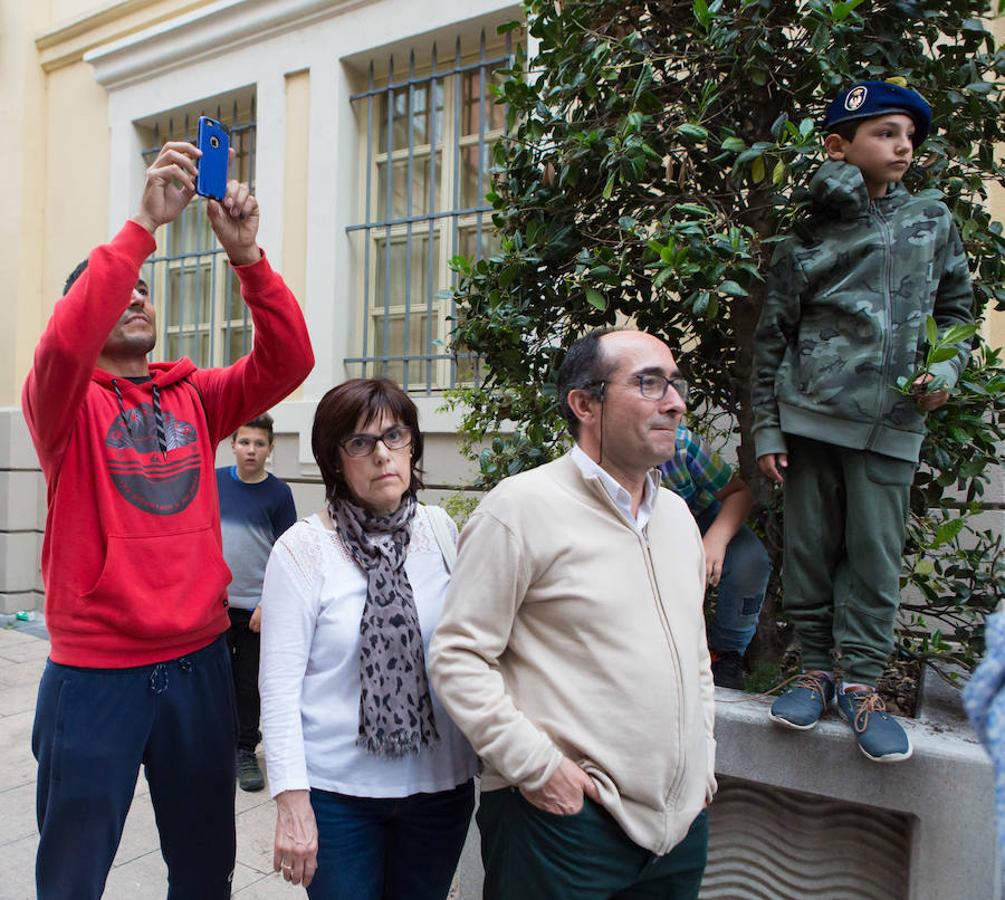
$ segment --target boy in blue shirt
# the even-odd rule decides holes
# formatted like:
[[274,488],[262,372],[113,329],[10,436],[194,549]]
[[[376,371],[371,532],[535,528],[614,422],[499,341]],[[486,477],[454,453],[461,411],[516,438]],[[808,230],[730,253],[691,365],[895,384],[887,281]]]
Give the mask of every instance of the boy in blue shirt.
[[754,502],[749,487],[699,436],[683,425],[678,425],[675,440],[675,456],[659,466],[664,484],[687,502],[703,536],[708,586],[717,587],[715,618],[708,634],[715,685],[742,690],[744,683],[743,657],[755,633],[771,570],[770,560],[760,540],[744,523]]
[[255,753],[262,736],[259,730],[260,702],[258,687],[261,612],[259,606],[265,569],[273,544],[296,520],[296,512],[290,487],[264,469],[274,443],[273,419],[267,412],[242,426],[232,435],[231,446],[237,464],[216,469],[220,507],[224,557],[234,577],[228,589],[230,626],[228,633],[239,722],[237,765],[239,786],[246,791],[259,791],[265,786]]
[[[764,304],[755,339],[753,398],[755,442],[759,468],[769,478],[786,486],[783,579],[785,608],[800,641],[804,671],[793,687],[774,702],[770,716],[779,725],[799,729],[812,728],[836,697],[839,715],[850,723],[861,752],[874,761],[893,762],[909,758],[913,749],[906,732],[887,712],[875,685],[893,648],[909,493],[925,432],[925,414],[944,404],[966,361],[966,345],[957,357],[916,378],[911,397],[895,390],[898,378],[912,376],[923,359],[926,317],[934,316],[940,331],[972,321],[972,294],[964,249],[948,208],[928,191],[914,198],[900,183],[931,124],[931,108],[916,92],[887,82],[866,81],[841,92],[829,106],[824,124],[827,159],[809,184],[814,207],[805,228],[779,245],[769,269]],[[831,654],[839,648],[844,682],[836,686]]]

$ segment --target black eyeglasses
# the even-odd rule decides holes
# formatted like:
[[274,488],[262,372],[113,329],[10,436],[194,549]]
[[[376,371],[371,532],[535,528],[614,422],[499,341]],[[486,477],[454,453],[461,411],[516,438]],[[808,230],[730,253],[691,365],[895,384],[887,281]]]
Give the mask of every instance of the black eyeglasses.
[[641,395],[645,398],[656,401],[661,400],[665,397],[669,388],[673,388],[685,403],[689,393],[689,384],[687,380],[678,376],[668,378],[659,374],[647,373],[633,376],[638,380]]
[[[689,392],[689,384],[687,380],[681,377],[667,378],[663,375],[651,373],[633,375],[638,382],[641,395],[648,400],[659,401],[664,399],[669,388],[673,388],[686,404]],[[601,386],[601,398],[606,381],[591,382],[590,387]]]
[[396,425],[379,435],[360,433],[351,435],[340,442],[340,446],[349,456],[358,458],[368,456],[373,453],[378,440],[389,450],[397,450],[408,446],[412,443],[413,437],[412,431],[408,426]]

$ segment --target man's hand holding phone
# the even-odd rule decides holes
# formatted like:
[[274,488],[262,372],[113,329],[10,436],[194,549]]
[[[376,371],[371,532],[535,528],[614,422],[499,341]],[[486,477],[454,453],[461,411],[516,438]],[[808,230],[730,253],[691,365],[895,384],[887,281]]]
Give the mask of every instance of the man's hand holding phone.
[[226,252],[231,263],[236,266],[253,264],[262,257],[257,242],[257,235],[259,224],[259,206],[248,185],[232,180],[227,183],[226,193],[222,202],[207,200],[207,213],[214,232]]
[[196,192],[195,185],[198,171],[197,162],[201,153],[193,144],[186,142],[166,142],[146,173],[146,178],[139,210],[134,220],[153,234],[160,225],[173,221],[189,203]]
[[[187,142],[166,142],[147,172],[140,208],[134,220],[153,234],[162,225],[174,221],[195,195],[198,175],[198,162],[203,153],[194,145]],[[256,241],[259,223],[259,207],[247,184],[229,180],[222,201],[207,199],[207,214],[214,232],[233,265],[252,265],[262,257]],[[229,162],[234,159],[232,147],[229,151]]]

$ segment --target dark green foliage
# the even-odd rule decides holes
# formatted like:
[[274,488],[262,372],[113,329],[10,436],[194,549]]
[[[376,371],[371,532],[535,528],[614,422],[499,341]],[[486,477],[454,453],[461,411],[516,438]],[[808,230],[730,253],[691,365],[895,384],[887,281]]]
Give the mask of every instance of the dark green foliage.
[[[508,136],[495,147],[496,176],[489,198],[503,246],[490,260],[457,260],[458,345],[482,355],[483,384],[457,394],[468,410],[463,436],[480,448],[482,487],[555,456],[568,440],[555,414],[554,375],[563,348],[587,328],[629,319],[677,347],[696,388],[690,405],[701,430],[739,433],[741,473],[759,489],[761,526],[770,539],[777,533],[776,496],[757,476],[750,433],[749,383],[753,331],[761,308],[762,273],[774,239],[798,222],[799,193],[823,155],[817,124],[828,100],[851,80],[900,76],[934,107],[934,130],[905,180],[910,190],[940,189],[953,212],[971,259],[977,313],[1005,305],[1005,237],[985,206],[988,181],[1005,182],[1005,168],[994,157],[994,143],[1005,140],[1005,58],[980,18],[990,10],[977,0],[903,0],[889,3],[757,0],[669,2],[528,0],[528,31],[540,44],[528,70],[522,58],[497,91],[508,107]],[[933,416],[915,494],[905,575],[924,592],[914,611],[930,620],[945,611],[944,639],[965,641],[959,657],[969,666],[980,649],[980,624],[1004,585],[1001,538],[942,522],[976,510],[1005,420],[1002,373],[997,356],[979,349],[951,406]],[[939,658],[951,650],[903,633],[911,650]],[[771,640],[773,602],[763,618]],[[946,507],[947,497],[962,498],[957,507]]]

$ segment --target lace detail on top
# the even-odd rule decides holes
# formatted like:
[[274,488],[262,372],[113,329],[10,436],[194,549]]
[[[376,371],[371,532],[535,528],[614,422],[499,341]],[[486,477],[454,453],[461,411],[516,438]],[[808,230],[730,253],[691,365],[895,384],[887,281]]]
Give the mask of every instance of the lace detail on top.
[[[286,532],[275,545],[277,552],[284,553],[286,560],[305,589],[310,587],[323,568],[323,561],[326,554],[334,553],[339,561],[346,564],[355,565],[349,552],[336,532],[318,527],[316,521],[302,519]],[[416,509],[408,551],[409,555],[417,553],[441,553],[430,523],[428,510],[420,505]]]

